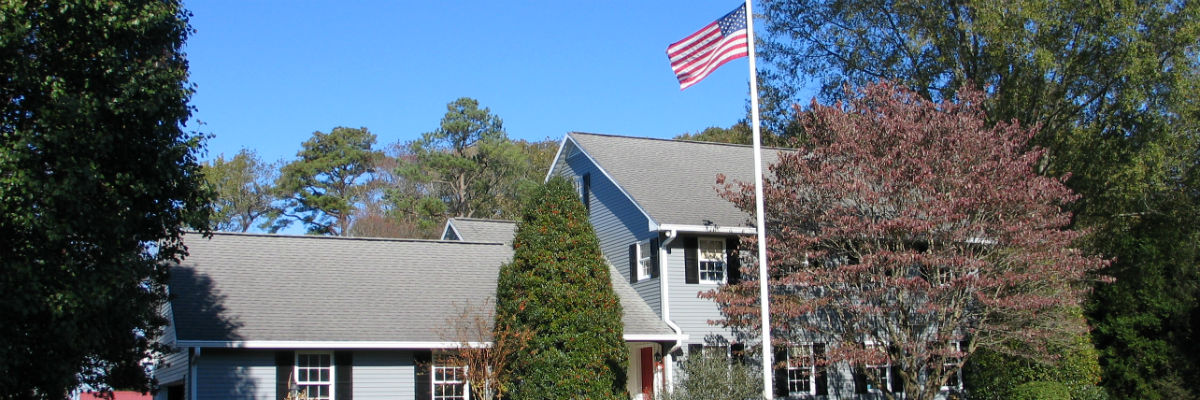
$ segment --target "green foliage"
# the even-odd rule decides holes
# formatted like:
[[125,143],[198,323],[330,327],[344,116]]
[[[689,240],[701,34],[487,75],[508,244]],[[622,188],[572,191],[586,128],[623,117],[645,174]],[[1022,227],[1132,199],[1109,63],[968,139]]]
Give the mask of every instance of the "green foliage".
[[153,341],[166,322],[157,311],[166,298],[167,263],[180,260],[186,251],[179,239],[185,227],[207,230],[210,194],[205,190],[196,156],[202,148],[203,136],[183,130],[192,110],[187,103],[193,93],[182,48],[190,32],[189,15],[178,1],[76,1],[0,1],[0,239],[0,379],[0,398],[63,399],[69,390],[83,383],[99,390],[113,387],[147,390],[153,385],[140,363],[164,348]]
[[1012,391],[1011,396],[1007,399],[1018,400],[1070,400],[1072,399],[1066,386],[1057,382],[1033,381],[1016,386]]
[[681,377],[670,392],[662,391],[656,397],[660,400],[709,400],[754,399],[761,397],[762,384],[757,370],[741,362],[732,362],[723,354],[702,351],[697,354],[689,354],[678,370]]
[[[347,235],[352,224],[354,215],[358,208],[376,193],[372,180],[376,163],[383,153],[372,149],[377,137],[365,128],[336,127],[330,133],[314,132],[313,137],[303,143],[303,149],[297,153],[298,159],[283,166],[277,185],[282,196],[288,199],[288,216],[300,220],[313,234]],[[284,221],[272,229],[277,230],[288,222]]]
[[219,156],[211,162],[203,165],[203,174],[208,185],[215,192],[214,211],[210,219],[211,228],[218,230],[247,232],[258,221],[265,219],[277,210],[274,205],[275,197],[274,181],[278,171],[277,166],[263,162],[253,150],[243,149],[228,161],[223,156]]
[[1093,233],[1083,245],[1091,252],[1116,259],[1103,273],[1117,279],[1097,287],[1087,309],[1105,373],[1103,383],[1115,396],[1140,399],[1195,398],[1200,395],[1200,351],[1196,334],[1200,329],[1200,259],[1197,255],[1199,190],[1195,176],[1200,154],[1200,66],[1196,48],[1200,40],[1200,9],[1193,1],[1029,0],[990,2],[860,0],[856,1],[794,0],[765,3],[768,37],[761,51],[779,72],[773,81],[782,93],[794,93],[812,78],[821,82],[826,101],[840,97],[844,83],[861,84],[884,78],[901,82],[934,99],[953,99],[963,87],[988,87],[986,106],[991,122],[1016,120],[1026,126],[1042,126],[1033,143],[1049,149],[1038,167],[1047,176],[1072,175],[1066,184],[1083,197],[1072,205],[1075,226]]
[[[1061,356],[1052,362],[1043,362],[1024,357],[1010,355],[991,349],[979,350],[969,358],[963,369],[964,385],[972,400],[1002,400],[1019,397],[1017,388],[1027,384],[1039,387],[1050,384],[1063,388],[1070,395],[1066,398],[1077,400],[1107,400],[1107,395],[1098,385],[1101,378],[1101,371],[1098,361],[1098,353],[1091,344],[1088,336],[1084,335],[1078,337],[1072,345],[1063,347],[1055,347],[1048,349],[1049,353]],[[1082,315],[1076,312],[1073,317],[1082,319]]]
[[707,128],[700,132],[693,134],[682,134],[675,137],[676,140],[684,140],[725,143],[749,145],[752,144],[752,130],[746,122],[742,121],[728,128],[712,127]]
[[513,384],[509,397],[516,400],[553,398],[628,399],[625,387],[626,351],[622,337],[621,305],[611,286],[610,273],[584,209],[571,183],[562,178],[554,178],[536,190],[525,202],[513,245],[515,251],[513,262],[502,267],[497,288],[497,324],[512,324],[511,330],[531,329],[536,331],[525,350],[513,355],[510,361]]
[[408,153],[403,157],[395,173],[417,187],[412,190],[391,190],[388,194],[394,205],[396,212],[418,220],[426,227],[438,224],[447,217],[515,218],[519,204],[517,200],[518,193],[535,185],[545,168],[536,168],[530,161],[542,151],[541,147],[524,142],[513,142],[507,137],[500,118],[491,114],[489,108],[480,108],[476,99],[460,98],[448,105],[439,128],[408,144]]

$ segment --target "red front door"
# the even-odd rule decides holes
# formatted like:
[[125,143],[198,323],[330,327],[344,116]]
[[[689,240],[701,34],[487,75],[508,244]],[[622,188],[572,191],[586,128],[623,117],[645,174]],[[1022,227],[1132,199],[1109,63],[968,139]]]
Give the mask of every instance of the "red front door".
[[643,398],[648,400],[653,398],[654,364],[653,353],[653,349],[649,347],[641,348],[641,391],[644,396]]

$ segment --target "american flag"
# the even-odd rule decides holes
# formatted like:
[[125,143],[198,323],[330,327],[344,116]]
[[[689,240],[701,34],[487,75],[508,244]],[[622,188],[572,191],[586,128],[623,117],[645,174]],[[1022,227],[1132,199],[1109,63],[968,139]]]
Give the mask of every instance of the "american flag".
[[667,51],[671,66],[679,81],[681,90],[685,89],[697,83],[728,61],[748,55],[748,39],[745,4],[687,37],[668,46]]

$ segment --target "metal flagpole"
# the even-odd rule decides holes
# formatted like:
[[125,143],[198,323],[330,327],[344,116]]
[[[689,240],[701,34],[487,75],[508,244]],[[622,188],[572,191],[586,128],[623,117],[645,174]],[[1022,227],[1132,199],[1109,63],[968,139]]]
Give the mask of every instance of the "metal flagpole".
[[756,56],[752,6],[752,0],[746,0],[745,4],[750,78],[751,111],[754,155],[754,170],[756,217],[756,230],[758,246],[759,277],[761,313],[761,328],[763,391],[763,398],[769,400],[773,398],[772,369],[772,358],[773,354],[770,335],[769,289],[764,208],[759,103],[757,85]]

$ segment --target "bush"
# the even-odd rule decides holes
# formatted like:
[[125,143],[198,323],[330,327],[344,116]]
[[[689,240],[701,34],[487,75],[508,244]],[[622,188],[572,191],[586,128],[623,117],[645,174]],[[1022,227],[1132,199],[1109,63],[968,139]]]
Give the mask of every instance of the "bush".
[[681,377],[673,386],[673,392],[661,393],[656,397],[660,400],[717,400],[740,399],[756,399],[761,397],[761,383],[757,370],[739,362],[731,362],[722,354],[701,352],[697,354],[691,354],[682,364],[679,370]]
[[1070,392],[1066,385],[1057,382],[1043,381],[1034,381],[1019,385],[1012,389],[1010,398],[1013,400],[1071,400]]
[[625,387],[627,352],[623,340],[622,309],[611,285],[607,263],[601,254],[598,241],[588,220],[586,212],[571,183],[561,178],[555,178],[536,190],[524,205],[513,245],[514,260],[501,268],[497,290],[497,324],[513,324],[509,329],[528,329],[534,331],[524,351],[513,354],[509,364],[512,375],[512,390],[509,397],[515,400],[555,398],[629,399]]

